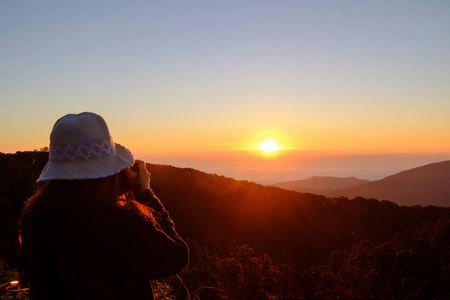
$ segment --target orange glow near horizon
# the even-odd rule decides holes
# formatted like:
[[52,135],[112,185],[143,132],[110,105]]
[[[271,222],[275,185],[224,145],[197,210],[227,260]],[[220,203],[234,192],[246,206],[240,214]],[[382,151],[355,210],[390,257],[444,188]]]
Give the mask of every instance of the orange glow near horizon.
[[[344,122],[335,124],[331,127],[325,124],[321,126],[314,124],[309,127],[303,126],[292,127],[284,126],[280,119],[280,124],[260,124],[247,123],[234,127],[220,126],[183,128],[182,133],[178,127],[155,128],[149,123],[142,122],[137,126],[131,127],[120,120],[109,117],[110,129],[115,141],[126,147],[137,157],[167,156],[174,157],[196,156],[211,158],[232,155],[245,152],[253,156],[262,156],[273,157],[277,156],[308,155],[320,156],[341,155],[406,154],[450,154],[450,141],[448,134],[444,136],[439,130],[426,127],[408,131],[403,127],[390,126],[372,128],[361,122],[360,126],[351,127]],[[40,132],[35,132],[23,127],[24,134],[11,130],[5,130],[5,137],[0,145],[0,153],[14,153],[18,151],[32,151],[49,145],[49,136],[54,120],[52,119],[45,128],[39,127]],[[261,149],[259,144],[267,140],[275,140],[281,149],[271,152]]]

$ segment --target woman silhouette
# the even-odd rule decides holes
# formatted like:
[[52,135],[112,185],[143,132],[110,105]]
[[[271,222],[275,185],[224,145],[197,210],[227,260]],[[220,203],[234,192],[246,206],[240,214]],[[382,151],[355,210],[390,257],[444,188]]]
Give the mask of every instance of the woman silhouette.
[[25,280],[29,282],[31,299],[154,299],[150,280],[172,276],[181,271],[188,264],[188,249],[186,244],[178,235],[168,213],[150,188],[150,175],[143,161],[135,161],[130,151],[113,141],[105,121],[101,116],[93,113],[67,114],[55,123],[50,136],[49,160],[37,182],[43,183],[29,200],[22,217],[20,228],[25,270]]

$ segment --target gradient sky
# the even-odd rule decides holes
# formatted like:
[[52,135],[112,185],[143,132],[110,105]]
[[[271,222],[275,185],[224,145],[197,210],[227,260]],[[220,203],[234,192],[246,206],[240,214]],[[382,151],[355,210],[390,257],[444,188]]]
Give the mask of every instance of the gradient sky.
[[[127,146],[138,156],[155,162],[186,166],[245,179],[266,180],[271,176],[281,179],[298,179],[310,175],[360,175],[370,179],[385,176],[392,171],[440,159],[450,159],[450,1],[213,1],[0,1],[0,152],[9,153],[48,146],[48,137],[55,120],[65,114],[92,110],[106,119],[115,140]],[[276,139],[284,149],[278,156],[268,158],[249,148],[267,138]],[[336,165],[336,173],[326,159],[320,162],[322,169],[312,163],[319,157],[332,157]],[[381,163],[392,168],[376,172]],[[305,162],[311,165],[312,172],[305,172]],[[352,156],[352,162],[345,163]]]

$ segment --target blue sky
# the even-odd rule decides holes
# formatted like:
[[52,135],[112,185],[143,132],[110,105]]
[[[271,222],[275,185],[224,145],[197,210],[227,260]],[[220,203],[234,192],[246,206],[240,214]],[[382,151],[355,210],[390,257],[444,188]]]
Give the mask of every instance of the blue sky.
[[247,146],[262,137],[283,139],[286,148],[333,153],[416,153],[450,153],[449,117],[450,96],[450,2],[444,1],[27,1],[1,1],[0,9],[0,153],[34,149],[46,145],[51,127],[57,118],[70,112],[93,111],[105,116],[114,137],[143,157],[171,153],[174,161],[184,153],[223,152]]

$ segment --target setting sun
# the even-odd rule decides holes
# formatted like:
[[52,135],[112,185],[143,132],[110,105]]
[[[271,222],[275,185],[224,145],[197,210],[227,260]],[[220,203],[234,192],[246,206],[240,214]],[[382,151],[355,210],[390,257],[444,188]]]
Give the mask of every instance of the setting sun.
[[281,149],[277,143],[273,140],[267,140],[258,144],[258,149],[265,152],[270,153],[271,153],[280,149]]

